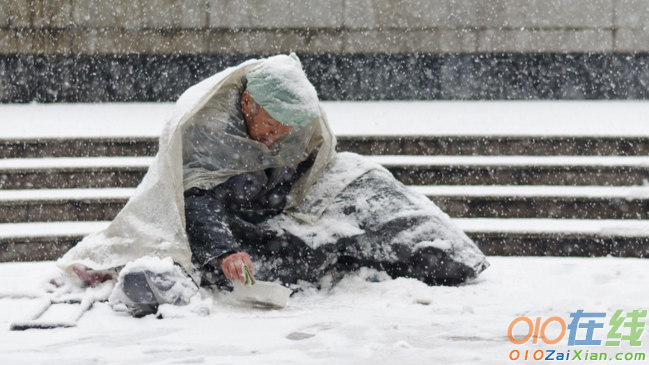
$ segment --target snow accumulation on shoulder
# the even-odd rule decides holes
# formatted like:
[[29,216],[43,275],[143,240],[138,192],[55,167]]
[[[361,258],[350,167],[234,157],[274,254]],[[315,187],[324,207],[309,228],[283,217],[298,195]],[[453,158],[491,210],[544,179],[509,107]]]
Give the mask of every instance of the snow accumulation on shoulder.
[[[79,320],[77,327],[19,332],[8,332],[10,322],[23,319],[36,309],[40,302],[28,299],[0,299],[0,364],[85,364],[98,362],[108,364],[269,364],[329,365],[460,364],[500,365],[511,362],[509,355],[513,349],[523,353],[550,349],[564,353],[577,347],[568,345],[568,334],[556,345],[533,344],[515,345],[508,340],[507,328],[519,316],[547,318],[557,316],[570,323],[570,314],[579,310],[607,313],[604,329],[596,330],[594,339],[606,340],[609,320],[617,310],[645,309],[649,299],[649,291],[637,289],[645,287],[649,270],[649,260],[627,258],[489,257],[491,266],[475,280],[458,287],[429,287],[414,279],[389,279],[368,269],[346,276],[333,288],[325,285],[320,289],[304,284],[301,291],[291,297],[286,308],[279,310],[261,309],[237,303],[229,293],[200,292],[203,300],[210,304],[207,315],[199,316],[181,306],[175,315],[161,319],[151,316],[137,319],[111,309],[108,303],[98,302]],[[47,282],[58,273],[53,262],[0,264],[0,288],[2,293],[31,293],[51,288]],[[631,347],[626,340],[618,347],[595,346],[584,348],[613,356],[619,352],[643,352],[647,340],[643,335],[643,348]],[[547,338],[557,338],[562,328],[554,323],[546,328]],[[523,338],[528,330],[521,325],[515,327],[515,338]]]
[[[649,136],[649,131],[646,127],[646,117],[649,113],[649,102],[643,101],[369,101],[365,102],[322,102],[334,133],[339,136],[359,136],[364,135],[383,136],[390,135],[413,136],[579,136]],[[174,103],[131,103],[67,104],[42,104],[0,105],[0,139],[26,138],[159,137],[166,120],[174,110]]]

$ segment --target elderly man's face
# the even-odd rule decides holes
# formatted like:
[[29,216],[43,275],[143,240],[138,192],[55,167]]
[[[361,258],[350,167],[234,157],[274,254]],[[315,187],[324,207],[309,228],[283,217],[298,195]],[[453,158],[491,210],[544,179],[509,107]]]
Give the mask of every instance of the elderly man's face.
[[264,144],[269,146],[281,137],[289,132],[292,127],[283,124],[271,117],[269,113],[261,106],[257,106],[256,110],[253,114],[254,105],[254,101],[246,89],[243,94],[241,100],[241,105],[248,131],[251,138]]

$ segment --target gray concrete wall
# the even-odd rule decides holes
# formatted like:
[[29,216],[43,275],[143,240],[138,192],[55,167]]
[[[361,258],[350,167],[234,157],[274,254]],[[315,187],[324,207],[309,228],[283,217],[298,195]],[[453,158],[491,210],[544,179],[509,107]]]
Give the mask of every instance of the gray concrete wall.
[[0,0],[0,54],[130,54],[134,53],[161,54],[229,54],[233,53],[260,54],[295,51],[302,53],[366,53],[370,52],[477,53],[500,52],[526,53],[545,52],[589,52],[624,53],[649,51],[649,0]]

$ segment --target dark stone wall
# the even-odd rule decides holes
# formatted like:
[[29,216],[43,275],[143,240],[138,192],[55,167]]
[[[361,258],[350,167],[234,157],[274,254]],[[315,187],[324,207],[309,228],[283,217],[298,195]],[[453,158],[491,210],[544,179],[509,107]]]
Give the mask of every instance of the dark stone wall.
[[[305,70],[323,100],[438,100],[557,99],[575,100],[584,99],[649,99],[649,54],[413,54],[335,54],[301,55]],[[50,102],[173,101],[188,87],[225,68],[255,57],[254,55],[105,55],[101,56],[49,55],[0,55],[0,103]]]

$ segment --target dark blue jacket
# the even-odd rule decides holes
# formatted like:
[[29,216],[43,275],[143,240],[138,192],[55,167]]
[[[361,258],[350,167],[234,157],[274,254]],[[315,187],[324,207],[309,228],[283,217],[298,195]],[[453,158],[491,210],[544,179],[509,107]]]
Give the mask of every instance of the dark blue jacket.
[[284,210],[287,197],[293,185],[313,164],[315,157],[315,152],[305,161],[296,166],[270,169],[233,176],[224,183],[209,190],[194,188],[184,191],[185,205],[186,228],[193,256],[200,265],[204,265],[214,258],[220,258],[232,253],[241,251],[240,245],[234,237],[230,228],[231,219],[239,219],[256,224],[279,214]]

